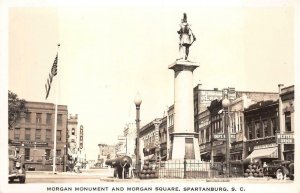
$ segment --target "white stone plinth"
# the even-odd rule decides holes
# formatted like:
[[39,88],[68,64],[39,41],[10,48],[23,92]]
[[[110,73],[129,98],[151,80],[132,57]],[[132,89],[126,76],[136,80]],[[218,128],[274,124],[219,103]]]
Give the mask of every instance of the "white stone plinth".
[[174,125],[173,139],[172,159],[184,159],[185,155],[186,138],[192,138],[194,147],[195,155],[195,159],[200,159],[199,145],[196,137],[197,135],[194,130],[194,105],[193,82],[193,72],[199,65],[193,62],[179,60],[169,66],[169,70],[170,69],[174,70]]
[[[173,133],[173,141],[172,156],[172,160],[183,160],[185,156],[185,139],[188,138],[188,139],[191,138],[193,139],[194,151],[195,158],[193,159],[200,160],[200,152],[198,140],[196,137],[198,134],[194,132],[195,133]],[[189,157],[188,159],[190,159]]]

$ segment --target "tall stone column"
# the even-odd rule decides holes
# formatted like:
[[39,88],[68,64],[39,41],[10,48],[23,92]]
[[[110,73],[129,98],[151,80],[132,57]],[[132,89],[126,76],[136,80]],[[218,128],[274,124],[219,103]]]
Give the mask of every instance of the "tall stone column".
[[172,160],[177,159],[183,160],[183,158],[200,160],[200,154],[198,140],[198,134],[194,130],[194,111],[193,88],[193,71],[200,66],[195,63],[185,60],[178,60],[169,66],[169,70],[170,69],[174,70],[174,131],[173,134]]

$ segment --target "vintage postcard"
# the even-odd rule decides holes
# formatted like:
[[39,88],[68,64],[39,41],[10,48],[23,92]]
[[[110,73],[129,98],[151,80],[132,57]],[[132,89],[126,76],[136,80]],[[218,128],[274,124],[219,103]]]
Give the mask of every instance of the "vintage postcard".
[[27,2],[13,1],[0,2],[1,10],[1,69],[0,73],[1,91],[1,163],[2,167],[0,192],[210,192],[235,192],[239,193],[262,192],[295,193],[300,191],[299,180],[299,140],[298,125],[299,89],[300,13],[300,2],[287,0],[265,1],[159,1],[139,1],[59,1],[51,2],[31,1]]

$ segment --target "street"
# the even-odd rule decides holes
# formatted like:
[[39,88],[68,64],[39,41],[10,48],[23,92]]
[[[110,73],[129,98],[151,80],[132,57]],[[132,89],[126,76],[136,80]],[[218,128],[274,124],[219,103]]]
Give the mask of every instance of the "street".
[[112,178],[113,173],[112,169],[105,168],[103,169],[98,169],[82,170],[81,169],[82,173],[68,172],[59,172],[53,175],[51,171],[45,171],[27,172],[26,177],[27,177],[26,182],[26,184],[35,183],[97,183],[101,181],[101,179]]
[[106,168],[104,169],[98,169],[82,170],[82,173],[60,172],[54,174],[50,171],[43,171],[27,172],[26,184],[39,183],[91,183],[108,182],[112,182],[116,183],[121,182],[125,182],[143,183],[147,182],[154,183],[161,183],[161,181],[173,183],[173,182],[186,183],[192,183],[203,182],[211,184],[212,183],[218,183],[222,182],[227,183],[245,183],[262,184],[283,183],[281,184],[293,183],[293,181],[288,179],[284,181],[285,180],[278,180],[274,178],[267,177],[259,178],[229,178],[195,179],[152,179],[142,180],[137,178],[129,179],[124,179],[126,180],[121,179],[113,178],[113,170]]

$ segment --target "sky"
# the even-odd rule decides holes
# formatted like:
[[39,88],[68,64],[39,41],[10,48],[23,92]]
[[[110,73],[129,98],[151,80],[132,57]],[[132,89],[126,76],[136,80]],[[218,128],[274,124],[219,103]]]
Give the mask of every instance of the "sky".
[[[246,4],[242,1],[238,4],[166,4],[162,2],[154,5],[148,6],[138,4],[118,5],[103,4],[95,6],[69,6],[33,7],[27,6],[11,7],[8,12],[8,89],[16,93],[27,101],[55,102],[56,90],[57,85],[58,104],[67,105],[69,114],[78,114],[79,124],[84,126],[85,132],[84,141],[88,159],[97,159],[98,143],[114,144],[122,133],[126,123],[135,123],[135,111],[134,98],[138,92],[142,97],[141,111],[141,124],[144,125],[156,118],[162,117],[166,108],[174,103],[174,72],[167,67],[178,57],[178,42],[179,38],[177,32],[183,13],[187,13],[187,18],[197,39],[190,49],[189,60],[197,62],[201,65],[193,73],[194,86],[201,83],[203,88],[207,89],[233,87],[241,91],[256,91],[277,92],[279,83],[289,86],[295,84],[295,13],[292,1],[274,1],[275,3],[260,3]],[[53,86],[49,98],[45,101],[45,84],[57,51],[59,56],[58,65],[58,76],[54,78]],[[59,51],[57,47],[57,42],[61,44]]]

